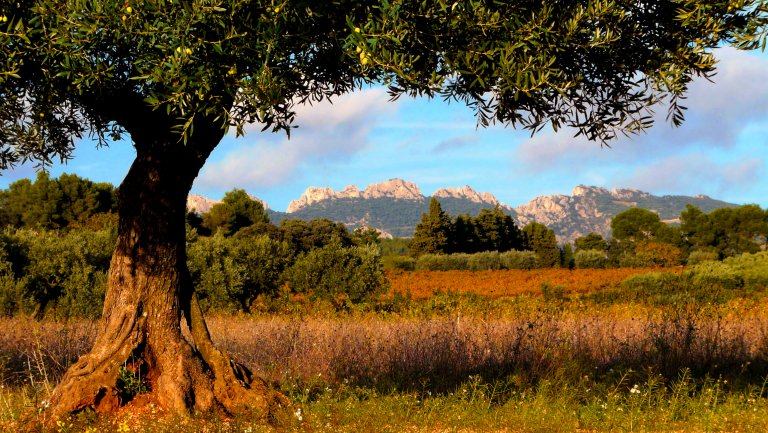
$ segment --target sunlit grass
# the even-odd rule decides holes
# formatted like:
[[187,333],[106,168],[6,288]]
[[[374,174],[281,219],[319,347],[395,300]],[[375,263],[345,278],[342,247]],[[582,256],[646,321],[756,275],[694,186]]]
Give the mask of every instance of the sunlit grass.
[[290,313],[261,313],[250,315],[210,315],[209,323],[214,341],[285,393],[294,404],[267,423],[213,413],[185,419],[173,417],[152,406],[105,417],[85,413],[40,429],[34,422],[45,418],[45,400],[67,366],[88,349],[96,332],[94,321],[38,322],[24,317],[0,319],[0,430],[66,433],[323,431],[356,432],[486,431],[531,432],[768,431],[768,301],[762,297],[740,298],[720,304],[649,304],[630,300],[610,303],[568,293],[564,297],[524,296],[493,299],[480,296],[443,293],[422,301],[402,299],[384,307],[338,310],[331,304],[304,306]]

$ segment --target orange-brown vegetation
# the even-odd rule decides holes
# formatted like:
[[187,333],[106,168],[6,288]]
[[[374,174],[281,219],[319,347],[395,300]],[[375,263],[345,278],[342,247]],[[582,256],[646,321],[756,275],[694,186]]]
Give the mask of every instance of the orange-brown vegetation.
[[471,271],[388,271],[387,275],[390,283],[390,293],[410,294],[413,299],[427,299],[437,292],[481,295],[493,298],[530,294],[540,294],[543,282],[553,287],[561,286],[566,293],[586,293],[615,287],[628,277],[633,275],[655,271],[662,272],[682,272],[682,268],[671,269],[667,268],[652,269],[646,268],[615,268],[611,269],[577,269],[573,270],[563,269]]

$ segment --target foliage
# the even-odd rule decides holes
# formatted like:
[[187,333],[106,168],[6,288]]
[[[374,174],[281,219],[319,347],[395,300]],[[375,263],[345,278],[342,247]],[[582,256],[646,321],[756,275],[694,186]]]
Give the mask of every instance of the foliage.
[[667,243],[659,242],[647,241],[639,243],[635,247],[635,254],[636,264],[642,267],[669,267],[681,265],[683,255],[681,250],[675,246]]
[[161,119],[186,142],[193,136],[201,114],[220,116],[242,133],[246,124],[256,120],[268,128],[287,130],[294,117],[293,104],[349,92],[365,81],[389,84],[392,95],[436,95],[464,102],[477,113],[480,123],[506,122],[536,131],[549,124],[556,128],[568,125],[590,139],[603,140],[649,127],[651,105],[667,100],[672,123],[681,123],[683,108],[678,104],[693,76],[714,74],[715,60],[710,51],[725,44],[751,50],[765,45],[766,8],[760,0],[742,1],[734,8],[731,2],[675,1],[580,4],[568,2],[527,3],[510,9],[506,4],[426,2],[411,4],[383,2],[274,4],[245,0],[233,0],[214,5],[168,1],[144,4],[128,13],[125,4],[81,1],[63,5],[51,0],[19,3],[8,0],[0,5],[6,18],[0,38],[0,110],[3,135],[0,168],[27,158],[47,164],[53,157],[69,158],[74,148],[72,139],[90,130],[101,140],[120,136],[123,128],[136,133],[135,116],[151,107],[150,119]]
[[470,221],[474,228],[476,241],[475,245],[469,245],[475,249],[458,249],[455,251],[468,252],[496,251],[501,252],[523,249],[525,245],[523,235],[516,225],[513,219],[508,215],[504,213],[500,206],[496,205],[493,209],[482,209],[478,215]]
[[315,299],[323,299],[333,301],[339,301],[340,295],[354,303],[372,298],[379,294],[386,289],[387,282],[384,276],[380,261],[378,248],[374,245],[344,247],[340,240],[334,239],[328,244],[320,248],[314,249],[298,257],[295,262],[286,273],[286,279],[292,291],[297,293],[306,294]]
[[429,212],[422,215],[421,221],[415,228],[414,236],[409,245],[409,253],[414,257],[418,257],[425,254],[436,254],[449,252],[450,248],[450,243],[451,221],[449,217],[442,209],[439,201],[433,196],[430,201]]
[[658,214],[649,210],[634,207],[627,210],[615,216],[611,222],[612,235],[615,240],[632,244],[642,241],[654,239],[655,236],[664,225],[661,221]]
[[594,269],[603,269],[607,267],[608,263],[606,254],[603,250],[587,249],[579,249],[574,255],[574,264],[576,269],[585,269],[589,268]]
[[718,254],[713,251],[707,251],[697,250],[689,253],[686,263],[688,265],[695,265],[703,262],[710,261],[714,261],[718,260]]
[[382,255],[382,265],[384,269],[393,270],[401,270],[412,271],[416,269],[416,262],[417,260],[409,256],[391,255]]
[[231,235],[243,228],[257,224],[269,223],[269,219],[261,202],[253,199],[242,189],[234,189],[231,191],[227,192],[221,202],[213,205],[209,211],[202,215],[202,226],[206,228],[212,233],[222,230],[223,234],[227,236]]
[[[115,231],[110,229],[94,232],[86,230],[74,230],[64,233],[23,229],[14,232],[8,236],[11,246],[16,251],[12,262],[6,262],[3,280],[3,297],[7,313],[33,312],[37,317],[41,318],[49,314],[57,317],[97,317],[101,312],[107,271],[115,242]],[[10,272],[11,267],[15,267],[18,272]],[[15,283],[11,281],[13,275],[17,276]]]
[[421,256],[416,260],[415,267],[416,270],[445,271],[452,270],[467,270],[474,271],[508,269],[534,269],[538,268],[539,260],[537,255],[531,251],[519,251],[514,250],[501,253],[497,251],[489,251],[471,254],[459,253],[441,255],[429,254]]
[[592,232],[584,236],[580,237],[575,240],[574,243],[577,250],[590,250],[607,251],[608,246],[606,242],[601,235],[593,232]]
[[274,295],[282,283],[284,270],[289,266],[292,253],[287,242],[277,241],[263,235],[255,237],[238,237],[226,238],[221,232],[209,238],[202,237],[192,242],[188,249],[188,264],[198,294],[205,307],[220,310],[234,310],[249,311],[254,300],[261,294]]
[[533,222],[529,222],[522,230],[525,248],[536,252],[540,266],[545,267],[556,267],[560,262],[560,252],[554,232],[541,223]]
[[97,215],[113,211],[116,206],[116,193],[111,185],[104,183],[95,183],[75,175],[63,174],[57,179],[51,179],[47,172],[39,172],[34,182],[24,179],[11,183],[7,190],[0,191],[0,226],[24,227],[46,229],[58,229],[84,223],[89,219]]
[[755,205],[746,205],[733,208],[724,208],[715,210],[708,214],[703,213],[697,207],[689,206],[681,215],[681,231],[690,248],[716,251],[722,257],[735,256],[744,253],[756,253],[768,243],[768,212]]
[[296,254],[305,253],[317,248],[321,248],[331,243],[334,239],[339,242],[345,247],[353,245],[354,241],[343,224],[334,222],[326,219],[318,219],[309,221],[305,221],[296,219],[284,220],[280,223],[279,231],[281,239],[288,243],[292,251]]

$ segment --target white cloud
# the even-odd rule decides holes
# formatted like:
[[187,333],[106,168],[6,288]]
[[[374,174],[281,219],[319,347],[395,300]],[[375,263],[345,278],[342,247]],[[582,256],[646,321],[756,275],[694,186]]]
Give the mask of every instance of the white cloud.
[[222,156],[208,161],[195,185],[204,188],[229,188],[235,186],[252,189],[277,185],[299,174],[303,164],[316,164],[344,160],[359,152],[370,144],[369,136],[379,118],[396,109],[395,104],[390,103],[384,90],[376,88],[343,95],[335,99],[332,103],[325,101],[311,106],[307,105],[297,107],[296,123],[299,127],[292,130],[290,140],[282,134],[261,133],[250,129],[246,136],[237,141],[242,143]]
[[750,188],[759,182],[764,163],[760,158],[744,158],[729,162],[722,163],[715,161],[712,157],[702,154],[691,155],[670,157],[635,169],[631,174],[614,179],[613,184],[626,185],[646,191],[683,193],[698,194],[703,192],[711,194],[724,195],[731,195]]
[[654,158],[671,156],[683,148],[731,148],[745,131],[756,124],[768,124],[768,58],[729,48],[724,48],[715,52],[720,60],[717,75],[713,78],[714,84],[702,79],[695,80],[690,87],[688,98],[681,104],[688,107],[685,124],[678,128],[672,127],[665,119],[667,110],[665,106],[654,107],[657,113],[655,126],[642,135],[619,139],[611,143],[612,150],[600,149],[599,144],[590,142],[580,137],[574,139],[572,131],[564,130],[557,133],[542,133],[522,143],[517,150],[517,158],[533,170],[554,169],[570,171],[578,170],[586,164],[598,162],[616,162],[647,161]]

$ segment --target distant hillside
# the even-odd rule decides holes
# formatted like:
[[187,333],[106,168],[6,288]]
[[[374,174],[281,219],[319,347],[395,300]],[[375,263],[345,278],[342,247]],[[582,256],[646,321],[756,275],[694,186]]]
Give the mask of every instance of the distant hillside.
[[[452,216],[463,214],[477,215],[482,208],[490,208],[497,205],[513,216],[520,227],[531,221],[543,223],[554,230],[560,242],[569,242],[590,232],[596,232],[606,237],[610,237],[610,220],[617,214],[631,207],[640,207],[654,211],[666,222],[674,224],[688,203],[708,212],[718,208],[737,205],[701,195],[693,197],[683,196],[655,196],[646,192],[632,189],[618,189],[610,190],[598,187],[577,186],[570,195],[557,195],[537,197],[526,204],[513,208],[499,202],[491,193],[479,193],[468,186],[463,187],[440,189],[431,194],[439,199],[444,210]],[[427,212],[430,196],[423,195],[417,185],[400,179],[393,179],[372,185],[361,191],[354,185],[337,192],[329,188],[309,187],[300,198],[291,202],[288,213],[268,209],[269,218],[276,223],[289,218],[309,220],[319,218],[324,218],[343,223],[351,229],[363,226],[376,228],[387,234],[398,237],[411,237],[423,213]]]
[[719,208],[738,205],[718,200],[702,195],[693,197],[685,196],[655,196],[646,192],[632,189],[618,189],[610,190],[598,187],[577,186],[573,191],[571,196],[557,195],[537,197],[526,204],[515,208],[513,214],[518,224],[523,225],[531,221],[539,222],[553,229],[561,242],[570,241],[594,231],[606,237],[610,237],[610,221],[617,214],[631,207],[638,207],[657,212],[662,220],[668,223],[678,223],[679,214],[685,209],[687,204],[691,204],[706,212]]

